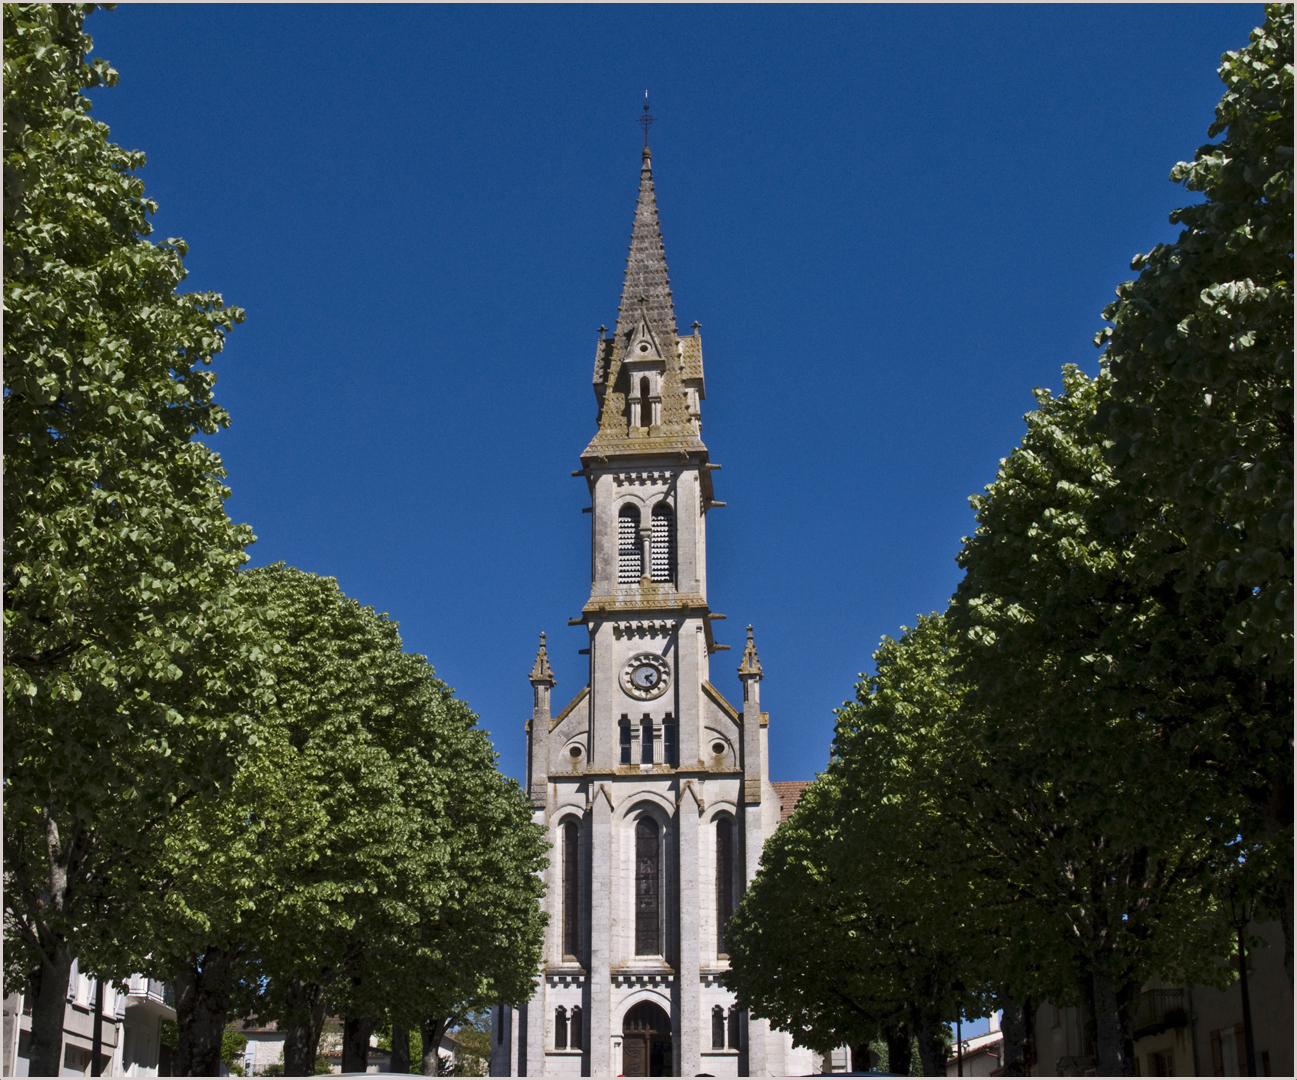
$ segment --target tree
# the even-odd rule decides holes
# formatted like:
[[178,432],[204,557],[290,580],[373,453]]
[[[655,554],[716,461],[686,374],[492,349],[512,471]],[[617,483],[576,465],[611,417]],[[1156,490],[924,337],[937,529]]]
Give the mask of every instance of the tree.
[[1217,674],[1215,700],[1187,701],[1170,723],[1190,729],[1204,747],[1199,763],[1231,794],[1244,794],[1253,812],[1241,825],[1248,837],[1265,838],[1258,869],[1274,894],[1284,927],[1287,971],[1292,980],[1293,620],[1293,7],[1272,3],[1247,48],[1224,55],[1219,74],[1226,87],[1208,136],[1226,135],[1174,167],[1170,178],[1205,198],[1171,213],[1170,222],[1184,226],[1175,244],[1161,244],[1131,262],[1139,277],[1118,287],[1118,299],[1102,313],[1114,324],[1096,335],[1114,384],[1096,419],[1117,477],[1133,495],[1127,510],[1142,514],[1141,499],[1153,502],[1164,516],[1175,542],[1146,551],[1139,573],[1177,595],[1215,603],[1221,610],[1218,629],[1204,649],[1200,666]]
[[[957,782],[966,827],[980,839],[992,872],[1041,925],[1029,956],[1044,989],[1055,1001],[1079,1000],[1091,1025],[1101,1075],[1128,1075],[1132,1067],[1130,1019],[1141,985],[1153,974],[1218,978],[1209,959],[1221,946],[1222,922],[1211,917],[1212,872],[1226,862],[1238,815],[1218,802],[1192,764],[1194,746],[1155,723],[1166,687],[1215,624],[1211,608],[1166,605],[1137,573],[1145,552],[1164,543],[1166,531],[1153,506],[1134,514],[1089,425],[1111,381],[1105,373],[1093,382],[1071,367],[1064,369],[1065,394],[1056,397],[1041,389],[1023,441],[1004,461],[986,495],[973,498],[979,526],[959,557],[966,572],[948,614],[961,654],[967,753],[960,754]],[[1119,509],[1140,528],[1115,537],[1109,525]]]
[[110,143],[106,127],[91,120],[84,89],[117,81],[105,61],[84,62],[92,43],[81,28],[90,5],[5,5],[4,156],[4,636],[5,744],[6,981],[27,990],[33,1002],[31,1070],[52,1073],[59,1065],[65,991],[73,952],[90,956],[92,942],[130,896],[105,896],[97,881],[111,868],[120,883],[137,852],[154,844],[174,808],[229,776],[245,709],[237,667],[238,628],[225,625],[221,597],[252,535],[226,518],[220,458],[194,439],[229,423],[212,398],[211,360],[242,313],[213,293],[179,294],[184,242],[150,243],[148,217],[155,209],[134,173],[145,159]]
[[761,868],[740,905],[729,930],[731,968],[725,982],[738,993],[740,1004],[791,1033],[798,1042],[823,1052],[844,1044],[855,1046],[882,1034],[887,1039],[892,1071],[907,1072],[914,1038],[925,1075],[945,1075],[944,1026],[965,1009],[979,1010],[991,991],[980,952],[984,926],[976,879],[966,853],[943,817],[950,764],[948,759],[961,692],[948,656],[949,635],[940,616],[931,616],[897,642],[886,638],[875,656],[878,674],[857,685],[857,700],[840,709],[831,765],[805,793],[793,817],[782,825],[763,850]]
[[176,823],[154,876],[165,885],[133,914],[135,963],[176,981],[181,1031],[178,1068],[182,1075],[209,1075],[216,1066],[222,1026],[236,1008],[286,1023],[285,1073],[311,1075],[326,1010],[337,1009],[347,1017],[353,1057],[364,1057],[374,1020],[388,1013],[407,1029],[436,1013],[444,1022],[477,1005],[526,995],[538,964],[542,924],[538,901],[544,842],[519,787],[497,771],[493,752],[475,717],[420,657],[403,652],[395,623],[341,594],[336,582],[279,565],[240,574],[235,598],[259,627],[262,667],[273,688],[237,776],[218,798],[193,803]]

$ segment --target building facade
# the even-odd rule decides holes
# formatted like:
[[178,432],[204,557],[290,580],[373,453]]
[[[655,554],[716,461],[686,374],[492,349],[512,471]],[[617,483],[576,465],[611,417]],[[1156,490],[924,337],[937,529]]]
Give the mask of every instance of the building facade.
[[[69,981],[65,1010],[60,1075],[151,1076],[170,1075],[170,1051],[162,1042],[162,1022],[176,1019],[171,986],[137,974],[128,979],[125,991],[81,973],[75,961]],[[3,1032],[3,1059],[0,1063],[0,1074],[7,1076],[29,1076],[29,1044],[31,1027],[31,1005],[24,994],[12,994],[4,999]],[[99,1055],[99,1071],[93,1067],[96,1049]]]
[[782,1075],[811,1072],[818,1062],[784,1035],[739,1012],[719,979],[727,967],[724,924],[756,870],[762,846],[781,820],[780,796],[768,779],[767,715],[760,710],[761,666],[749,627],[732,699],[712,682],[711,657],[729,647],[716,642],[707,591],[706,522],[714,507],[713,471],[702,437],[703,357],[697,322],[688,335],[678,335],[656,205],[650,154],[646,146],[618,320],[611,337],[600,327],[592,381],[599,408],[597,433],[580,457],[591,498],[591,591],[578,620],[589,633],[589,682],[558,712],[552,706],[553,677],[543,636],[531,679],[534,701],[528,729],[528,790],[553,846],[545,903],[550,918],[542,973],[533,998],[521,1007],[495,1010],[492,1075]]

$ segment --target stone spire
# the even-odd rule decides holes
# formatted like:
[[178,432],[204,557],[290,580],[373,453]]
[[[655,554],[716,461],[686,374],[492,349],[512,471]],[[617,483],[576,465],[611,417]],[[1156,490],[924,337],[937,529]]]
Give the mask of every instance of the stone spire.
[[546,632],[541,632],[538,652],[534,666],[529,677],[533,685],[543,685],[553,686],[556,681],[553,675],[547,655],[546,640]]
[[754,645],[753,634],[753,627],[749,624],[747,628],[747,641],[741,664],[738,669],[741,679],[745,676],[754,676],[758,679],[762,678],[762,668]]
[[675,317],[653,183],[650,148],[643,150],[639,192],[615,334],[623,343],[638,330],[642,321],[646,321],[660,349],[674,352],[676,332]]
[[[581,457],[607,458],[608,454],[706,452],[700,438],[699,402],[703,396],[701,340],[696,332],[679,339],[655,196],[650,148],[643,150],[639,190],[617,322],[612,337],[605,337],[602,326],[597,341],[593,388],[600,405],[599,430]],[[644,414],[640,405],[641,379],[648,376],[651,400],[655,403],[650,431],[639,420]]]

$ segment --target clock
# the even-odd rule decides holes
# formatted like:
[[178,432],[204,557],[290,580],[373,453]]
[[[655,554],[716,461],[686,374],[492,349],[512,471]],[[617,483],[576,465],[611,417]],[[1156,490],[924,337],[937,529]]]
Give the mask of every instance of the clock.
[[631,671],[631,680],[637,689],[646,692],[653,690],[661,680],[661,675],[656,666],[644,662]]
[[622,687],[628,695],[636,699],[645,700],[656,698],[666,691],[669,681],[670,670],[667,661],[660,655],[653,653],[642,653],[631,657],[623,668],[621,680]]

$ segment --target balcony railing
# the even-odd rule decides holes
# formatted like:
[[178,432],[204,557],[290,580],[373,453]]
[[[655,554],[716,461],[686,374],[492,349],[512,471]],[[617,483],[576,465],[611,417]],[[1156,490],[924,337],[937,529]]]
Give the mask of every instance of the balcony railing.
[[1159,1034],[1169,1030],[1182,1028],[1188,1025],[1188,1017],[1184,1004],[1184,991],[1179,989],[1147,991],[1141,994],[1136,1009],[1132,1027],[1133,1038],[1139,1039]]
[[152,979],[138,974],[130,976],[128,994],[132,998],[150,1001],[174,1009],[174,993],[171,984]]

